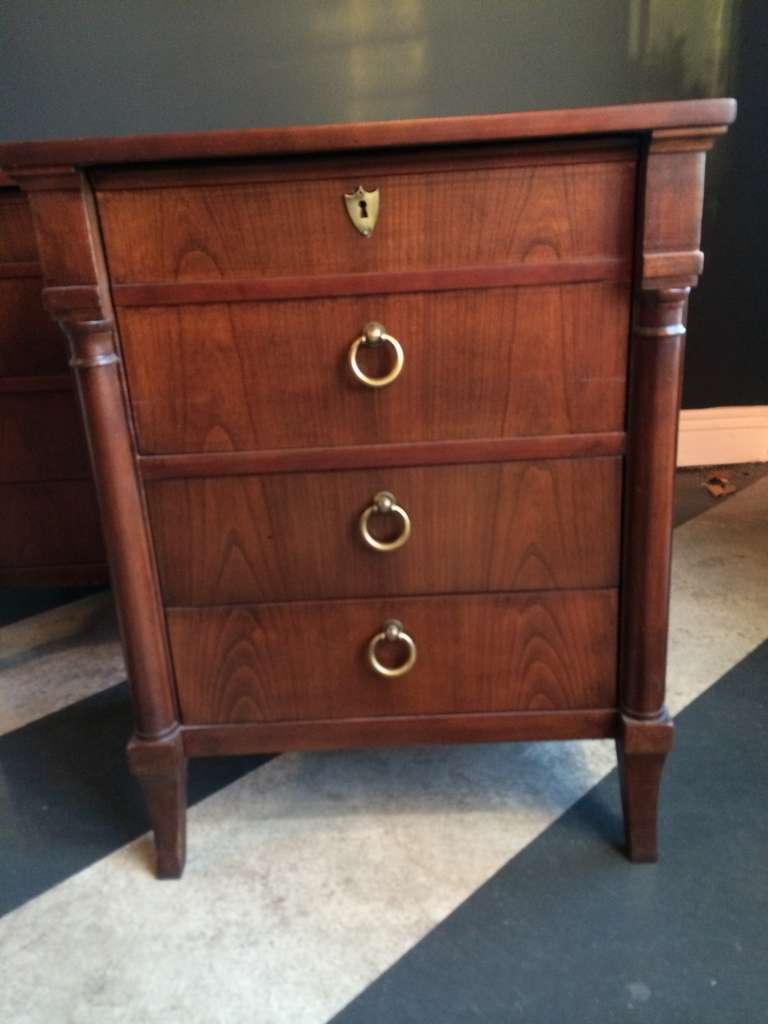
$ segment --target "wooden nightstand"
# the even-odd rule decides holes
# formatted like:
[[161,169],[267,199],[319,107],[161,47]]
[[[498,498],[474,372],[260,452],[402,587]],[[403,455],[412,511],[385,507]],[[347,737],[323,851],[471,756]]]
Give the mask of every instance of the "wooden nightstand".
[[686,299],[703,265],[699,245],[705,152],[735,114],[732,100],[714,100],[464,118],[1,146],[0,162],[29,195],[37,230],[48,308],[69,338],[91,445],[136,707],[130,762],[144,785],[155,831],[160,876],[178,876],[184,861],[185,765],[189,756],[378,744],[616,737],[622,774],[628,850],[632,860],[656,859],[656,795],[673,728],[663,710],[673,479]]

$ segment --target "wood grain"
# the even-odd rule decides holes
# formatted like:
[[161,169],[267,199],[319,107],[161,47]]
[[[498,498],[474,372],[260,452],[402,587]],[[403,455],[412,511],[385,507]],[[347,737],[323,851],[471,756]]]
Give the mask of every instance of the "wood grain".
[[612,132],[644,132],[654,129],[700,126],[718,128],[735,120],[736,101],[725,97],[549,110],[328,125],[307,125],[218,132],[175,133],[121,137],[9,143],[0,146],[0,166],[6,168],[70,164],[84,165],[198,158],[210,160],[215,158],[364,149],[379,147],[495,142],[499,140],[583,136]]
[[515,461],[621,455],[625,450],[626,434],[618,433],[552,435],[454,441],[450,440],[294,449],[268,449],[239,452],[220,452],[143,456],[137,458],[138,469],[143,480],[157,480],[249,475],[261,473],[299,472],[384,467]]
[[570,259],[545,262],[520,262],[489,266],[441,267],[424,270],[410,270],[268,277],[261,276],[235,277],[219,280],[123,284],[114,286],[113,297],[117,307],[203,304],[392,294],[447,291],[460,289],[563,284],[612,281],[629,283],[632,261],[628,258],[609,257],[597,259]]
[[241,755],[256,751],[329,750],[345,748],[460,743],[590,739],[608,738],[616,735],[618,713],[611,708],[571,711],[497,712],[432,715],[403,715],[304,721],[185,726],[181,731],[185,754],[190,757]]
[[[612,283],[286,302],[120,310],[121,337],[141,451],[148,453],[226,451],[460,439],[623,431],[630,294],[628,285]],[[380,320],[404,347],[405,367],[398,380],[383,390],[369,389],[355,380],[347,365],[348,348],[369,320]],[[386,346],[360,353],[360,360],[371,375],[384,372],[391,357]]]
[[[32,203],[46,306],[70,336],[105,518],[140,735],[130,754],[152,809],[162,874],[182,870],[185,755],[382,743],[619,736],[631,856],[655,855],[656,795],[669,729],[661,727],[676,392],[680,380],[683,291],[698,275],[703,153],[736,113],[732,100],[387,123],[1,146],[0,156]],[[406,373],[386,395],[348,395],[341,371],[347,344],[381,310],[406,347]],[[414,517],[413,538],[394,556],[369,553],[354,534],[357,515],[380,489],[391,489]],[[365,645],[388,617],[400,618],[420,647],[414,672],[394,683],[373,675],[364,660]],[[372,239],[362,239],[347,221],[341,194],[360,184],[382,188],[382,215]],[[629,261],[638,302],[626,427],[625,398]],[[4,282],[37,273],[36,253],[12,250]],[[621,450],[629,430],[626,501],[617,457],[577,461],[551,458]],[[122,302],[123,345],[113,330],[111,296]],[[168,599],[201,605],[162,609],[155,555]],[[619,507],[626,504],[619,594]],[[100,212],[83,168],[94,164]],[[174,691],[169,641],[179,686]]]
[[66,342],[59,328],[46,314],[41,301],[42,282],[38,277],[20,279],[0,280],[0,376],[45,375],[67,372]]
[[132,772],[138,780],[143,790],[155,839],[156,857],[156,874],[158,878],[180,878],[184,868],[186,848],[187,763],[183,752],[180,733],[177,728],[173,734],[160,740],[144,740],[136,736],[130,740],[127,751],[128,761]]
[[30,210],[25,197],[17,188],[0,189],[0,264],[34,262],[38,259]]
[[[133,704],[137,737],[150,740],[164,736],[177,727],[177,708],[154,557],[140,483],[135,469],[129,413],[125,400],[113,322],[109,320],[80,319],[75,315],[65,322],[81,407],[84,413],[93,471],[99,494],[105,542],[109,558],[111,583],[116,596],[128,673],[133,686]],[[96,227],[84,202],[82,228],[93,240]]]
[[[194,605],[372,595],[549,589],[616,585],[618,576],[621,463],[620,458],[483,465],[425,467],[175,481],[147,483],[146,490],[163,593],[167,604]],[[398,551],[382,553],[367,548],[358,533],[358,518],[377,492],[390,490],[412,519],[412,536]],[[400,530],[396,517],[383,517],[373,526],[382,540]]]
[[33,566],[56,566],[75,563],[103,563],[104,556],[99,525],[99,512],[90,480],[0,483],[0,507],[2,511],[2,528],[0,532],[0,566],[11,568]]
[[425,173],[444,170],[447,163],[461,170],[484,170],[490,160],[503,159],[505,164],[520,167],[548,164],[573,164],[612,160],[627,160],[638,153],[638,137],[631,134],[616,134],[599,138],[559,139],[489,143],[477,146],[457,145],[425,146],[416,145],[396,150],[371,150],[364,154],[354,151],[284,157],[209,161],[193,163],[175,161],[134,167],[129,164],[109,167],[93,167],[88,172],[88,179],[99,195],[106,189],[121,191],[130,188],[173,188],[199,185],[311,180],[318,181],[363,173],[367,175]]
[[647,165],[648,185],[646,206],[644,212],[644,256],[659,253],[698,252],[701,234],[701,212],[704,192],[705,152],[685,149],[680,152],[663,149],[663,156],[650,158]]
[[16,261],[0,263],[0,280],[7,279],[40,277],[40,269],[39,264],[35,261]]
[[469,266],[627,255],[631,247],[635,160],[517,167],[491,162],[486,170],[445,169],[428,173],[384,174],[363,185],[381,190],[380,218],[370,239],[359,234],[349,221],[342,197],[361,183],[354,173],[336,179],[151,189],[100,192],[98,202],[111,276],[114,283],[224,279],[228,277],[380,272],[447,266]]
[[190,162],[158,162],[138,167],[129,164],[91,168],[88,173],[89,180],[96,191],[130,189],[192,187],[201,185],[285,181],[311,179],[317,181],[360,174],[404,174],[415,170],[422,173],[445,170],[446,166],[467,170],[486,169],[491,161],[518,166],[565,163],[592,162],[596,160],[625,160],[638,150],[638,138],[631,134],[617,134],[604,137],[487,143],[477,146],[462,144],[441,147],[415,146],[395,150],[337,151],[307,155],[295,154],[288,159],[263,155],[254,160],[243,159]]
[[74,392],[74,381],[69,371],[58,374],[39,376],[31,374],[22,376],[0,376],[0,395],[7,394],[23,394],[39,392]]
[[[67,336],[81,407],[84,413],[92,466],[98,489],[112,584],[115,593],[138,736],[145,740],[167,735],[177,724],[177,711],[155,565],[134,458],[132,429],[120,364],[96,210],[85,178],[69,167],[24,179],[33,218],[45,292]],[[98,534],[95,524],[84,517],[78,525],[93,544]]]
[[678,415],[682,380],[688,288],[670,288],[641,292],[633,349],[633,380],[630,401],[630,445],[627,460],[623,574],[624,598],[622,613],[622,708],[626,713],[640,718],[657,716],[663,707],[665,691],[675,477]]
[[0,586],[54,586],[108,581],[95,496],[90,480],[87,450],[67,362],[65,338],[45,312],[41,300],[41,271],[31,212],[26,195],[17,188],[0,189]]
[[[205,724],[502,711],[537,711],[612,707],[616,700],[616,591],[609,590],[542,594],[417,598],[199,609],[170,609],[168,621],[183,722]],[[364,654],[369,639],[378,632],[384,619],[398,617],[418,646],[418,662],[408,675],[394,680],[379,678],[366,664]]]
[[672,749],[674,728],[666,714],[661,714],[655,721],[640,721],[622,714],[616,745],[624,819],[627,855],[632,862],[654,862],[658,860],[657,818],[660,783],[667,754]]
[[71,390],[16,393],[0,393],[0,482],[57,480],[66,479],[88,479],[90,475],[87,452],[76,397]]

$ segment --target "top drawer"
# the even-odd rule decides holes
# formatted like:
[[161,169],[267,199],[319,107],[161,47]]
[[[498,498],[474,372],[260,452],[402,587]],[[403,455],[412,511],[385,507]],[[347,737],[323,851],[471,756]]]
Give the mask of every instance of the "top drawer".
[[[418,154],[292,160],[246,165],[219,165],[103,171],[96,173],[95,182],[111,274],[116,284],[218,280],[254,276],[275,277],[425,270],[443,267],[493,267],[508,264],[626,257],[630,254],[636,160],[634,146],[617,144],[543,149],[518,146],[435,151]],[[362,184],[367,190],[379,189],[378,221],[370,238],[358,233],[347,214],[343,196]]]

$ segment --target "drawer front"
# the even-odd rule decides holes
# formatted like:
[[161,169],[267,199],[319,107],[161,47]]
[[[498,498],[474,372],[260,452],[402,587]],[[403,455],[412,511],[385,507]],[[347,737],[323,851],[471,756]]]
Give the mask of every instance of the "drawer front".
[[[144,453],[162,453],[287,448],[623,431],[630,286],[615,283],[587,284],[288,301],[123,309],[120,313],[121,335],[140,446]],[[360,383],[348,366],[348,351],[366,322],[379,321],[402,345],[404,361],[400,376],[385,388]],[[360,368],[373,379],[386,373],[394,356],[390,344],[357,350]]]
[[[592,459],[401,468],[148,482],[147,496],[164,598],[170,605],[202,605],[380,595],[547,589],[614,586],[618,580],[621,458]],[[411,520],[411,535],[399,549],[382,552],[370,549],[360,535],[359,518],[379,492],[390,492]],[[404,520],[398,512],[372,516],[369,523],[373,539],[390,543],[402,535]]]
[[66,346],[63,334],[43,308],[41,298],[42,281],[37,277],[3,279],[0,266],[0,376],[50,375],[68,373]]
[[[188,724],[289,721],[489,711],[538,711],[613,707],[616,702],[617,599],[615,590],[377,600],[168,610],[168,623],[183,723]],[[369,643],[391,619],[398,619],[415,645],[417,657],[412,669],[400,678],[384,678],[372,669],[366,656]],[[374,653],[383,665],[395,668],[408,655],[403,641],[377,643]]]
[[2,528],[0,532],[0,567],[55,566],[96,563],[103,563],[104,557],[98,508],[91,480],[62,481],[36,483],[0,483],[0,507],[2,511]]
[[[141,172],[131,188],[120,188],[124,173],[98,175],[97,196],[111,275],[114,282],[208,281],[257,275],[268,277],[375,272],[629,256],[631,248],[636,162],[633,148],[558,155],[553,159],[520,157],[514,149],[481,162],[476,154],[470,165],[458,155],[430,156],[421,170],[412,158],[406,165],[395,156],[364,169],[348,162],[348,169],[335,175],[316,162],[287,163],[269,173],[254,167],[252,181],[226,181],[226,173],[202,170],[160,172],[160,188],[152,171]],[[370,238],[358,233],[348,216],[343,197],[361,184],[380,193],[378,220]]]
[[87,450],[75,394],[72,390],[0,394],[0,481],[5,482],[86,478],[90,475]]

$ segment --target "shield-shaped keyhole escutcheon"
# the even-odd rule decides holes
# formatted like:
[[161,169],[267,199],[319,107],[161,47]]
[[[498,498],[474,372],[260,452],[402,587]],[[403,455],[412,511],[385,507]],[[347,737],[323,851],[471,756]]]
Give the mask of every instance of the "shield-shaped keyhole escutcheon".
[[363,236],[368,237],[372,234],[378,217],[380,196],[378,189],[368,191],[359,185],[353,192],[344,195],[345,205],[352,224]]

